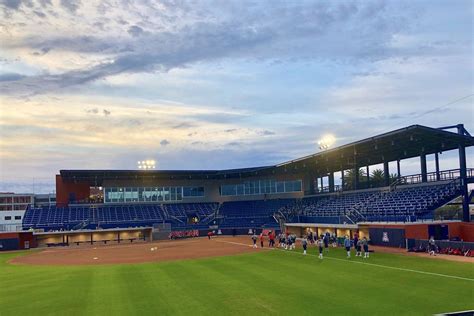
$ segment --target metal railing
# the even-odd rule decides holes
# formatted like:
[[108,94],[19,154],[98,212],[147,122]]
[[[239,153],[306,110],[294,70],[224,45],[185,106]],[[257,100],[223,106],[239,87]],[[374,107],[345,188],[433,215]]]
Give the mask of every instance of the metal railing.
[[[451,169],[437,172],[430,172],[426,174],[426,183],[441,181],[448,181],[457,179],[461,177],[460,169]],[[423,183],[423,179],[422,174],[413,174],[396,178],[389,186],[391,190],[398,186],[403,185],[416,184]],[[357,190],[385,187],[385,184],[370,183],[364,182],[359,182]],[[330,186],[325,186],[323,187],[317,187],[314,192],[305,191],[305,195],[332,193]],[[356,189],[349,187],[344,187],[341,185],[335,185],[332,192],[353,191]],[[468,178],[474,178],[474,168],[467,168],[466,172]]]

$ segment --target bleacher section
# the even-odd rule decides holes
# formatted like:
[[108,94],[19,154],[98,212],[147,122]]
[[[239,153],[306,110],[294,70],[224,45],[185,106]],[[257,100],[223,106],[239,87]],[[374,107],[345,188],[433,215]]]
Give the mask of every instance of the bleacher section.
[[[279,224],[276,218],[282,215],[286,221],[295,222],[342,223],[354,223],[362,221],[414,221],[418,219],[431,219],[435,209],[445,204],[460,194],[460,181],[452,181],[433,184],[402,186],[395,189],[378,189],[367,191],[328,194],[297,199],[278,199],[224,202],[223,204],[213,203],[142,204],[131,203],[127,204],[73,205],[66,208],[58,208],[54,206],[39,208],[28,208],[24,216],[23,229],[67,230],[76,229],[85,229],[148,226],[159,223],[169,223],[173,229],[208,229],[210,225],[218,224],[219,228],[257,228],[261,227],[276,228]],[[191,218],[198,218],[197,224],[189,222]]]
[[237,201],[229,202],[224,202],[220,208],[219,215],[223,217],[219,224],[219,227],[228,228],[255,228],[264,226],[265,227],[278,227],[279,225],[273,216],[273,214],[283,207],[296,203],[294,199],[276,199],[272,200]]
[[400,187],[392,191],[382,190],[377,190],[336,194],[304,198],[301,202],[294,205],[297,210],[292,210],[293,214],[299,215],[292,221],[307,222],[326,222],[333,223],[339,218],[339,222],[380,221],[415,221],[418,219],[432,219],[432,211],[448,202],[460,194],[460,186],[458,181],[454,181],[446,183],[441,183],[434,185],[418,185],[410,187]]
[[[178,204],[163,204],[162,207],[165,215],[165,219],[172,224],[174,228],[183,227],[187,227],[191,225],[193,229],[204,229],[208,228],[209,224],[215,217],[217,211],[219,207],[219,203],[182,203]],[[193,224],[188,223],[188,219],[195,216],[199,218],[199,223]]]

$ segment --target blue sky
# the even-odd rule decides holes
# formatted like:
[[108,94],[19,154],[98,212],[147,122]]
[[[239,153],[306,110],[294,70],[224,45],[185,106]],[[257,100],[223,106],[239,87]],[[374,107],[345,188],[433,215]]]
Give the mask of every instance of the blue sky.
[[[434,127],[462,123],[474,133],[473,96],[447,106],[450,102],[473,94],[473,2],[468,1],[134,1],[0,0],[0,191],[50,191],[58,169],[135,169],[137,160],[156,159],[159,169],[221,169],[273,164],[317,152],[317,139],[328,133],[334,134],[339,145],[412,124],[421,124]],[[458,163],[453,152],[443,155],[444,168],[456,168]],[[404,173],[415,173],[418,167],[416,161],[401,162]],[[473,167],[473,149],[468,149],[468,164]]]

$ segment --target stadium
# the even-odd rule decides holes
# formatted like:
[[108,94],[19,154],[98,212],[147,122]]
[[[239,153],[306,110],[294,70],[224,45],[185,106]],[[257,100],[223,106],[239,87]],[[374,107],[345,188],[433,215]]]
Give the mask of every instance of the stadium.
[[319,0],[0,0],[0,316],[206,315],[384,315],[474,315],[474,1]]
[[[236,314],[251,308],[251,314],[308,313],[307,306],[314,297],[320,297],[325,313],[344,313],[344,291],[356,292],[363,283],[363,294],[352,294],[355,301],[368,294],[370,304],[352,306],[354,314],[385,311],[391,314],[418,314],[462,311],[472,309],[474,233],[469,206],[473,194],[467,186],[474,181],[474,170],[466,166],[466,148],[474,145],[474,138],[460,124],[441,128],[413,125],[276,165],[227,170],[63,170],[56,176],[56,205],[28,206],[22,222],[23,231],[0,234],[1,251],[31,249],[26,252],[11,252],[1,255],[3,280],[1,303],[5,316],[35,306],[35,312],[51,313],[51,305],[59,304],[61,312],[101,314],[109,309],[119,314],[133,312],[180,314],[195,312],[205,314],[218,310],[225,314]],[[28,285],[32,279],[39,287],[30,294],[39,302],[19,310],[14,303],[16,294],[7,290],[15,284]],[[434,211],[454,201],[462,201],[462,220],[436,220]],[[372,253],[370,258],[346,257],[342,246],[348,237],[351,241],[350,248],[358,246],[357,239],[367,239]],[[442,152],[457,151],[460,168],[452,170],[441,170],[439,160]],[[401,176],[400,160],[419,158],[421,173]],[[287,240],[295,235],[296,249],[267,244],[278,236]],[[324,260],[317,260],[317,247],[319,236],[331,237],[331,246],[325,245]],[[371,166],[383,164],[382,177],[377,180],[368,176]],[[430,238],[435,238],[437,259],[426,254]],[[428,173],[426,160],[431,154],[435,159],[435,170]],[[302,255],[301,244],[311,236],[308,245],[308,256]],[[292,293],[285,302],[280,301],[288,290]],[[46,286],[47,282],[59,282],[55,288]],[[11,273],[18,277],[13,280],[4,277]],[[374,303],[383,297],[384,307]],[[93,287],[83,282],[101,282]],[[417,291],[406,290],[418,287]]]

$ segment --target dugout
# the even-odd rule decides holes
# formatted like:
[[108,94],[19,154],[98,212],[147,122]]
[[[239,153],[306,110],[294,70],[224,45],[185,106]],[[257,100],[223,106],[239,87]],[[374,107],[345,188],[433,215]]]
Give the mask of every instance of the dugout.
[[285,225],[288,232],[293,233],[300,237],[307,235],[310,231],[316,234],[320,235],[326,232],[335,233],[338,238],[342,238],[349,235],[352,240],[356,232],[360,238],[367,237],[372,245],[404,248],[408,245],[415,245],[416,241],[421,240],[427,240],[432,236],[439,241],[451,241],[474,242],[474,223],[469,223],[457,221],[428,221],[411,223],[401,222],[366,222],[355,224],[337,224],[315,223],[288,223]]
[[0,233],[0,251],[20,250],[33,248],[37,247],[36,239],[34,237],[32,232],[10,232],[8,233]]
[[334,234],[338,237],[350,236],[352,239],[355,233],[359,231],[358,225],[350,224],[337,224],[315,223],[286,223],[285,226],[287,232],[296,234],[299,238],[310,233],[308,232],[312,232],[313,234],[318,236],[327,232]]
[[60,231],[52,232],[35,232],[34,236],[39,247],[73,246],[88,245],[99,245],[128,243],[152,241],[152,227],[139,227],[137,228],[119,228],[113,229],[91,230]]

